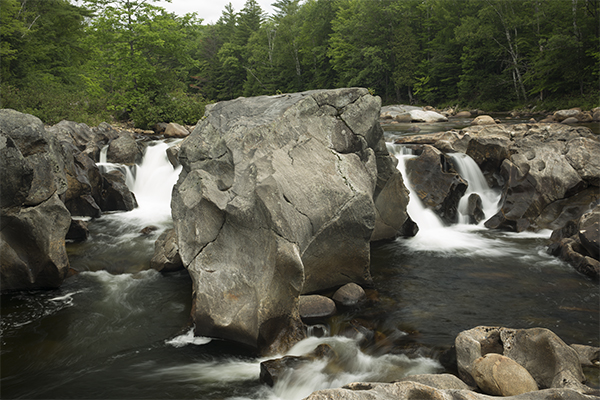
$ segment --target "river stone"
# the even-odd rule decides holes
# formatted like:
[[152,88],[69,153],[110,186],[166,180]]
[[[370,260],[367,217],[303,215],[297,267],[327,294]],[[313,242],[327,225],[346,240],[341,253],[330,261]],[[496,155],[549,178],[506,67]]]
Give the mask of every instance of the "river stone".
[[478,115],[471,123],[471,125],[494,125],[497,123],[496,122],[491,116],[487,115]]
[[591,366],[600,367],[600,348],[598,347],[584,345],[578,344],[572,344],[571,346],[577,353],[579,357],[580,362],[582,366]]
[[165,137],[172,138],[183,138],[189,135],[189,131],[184,127],[183,126],[172,122],[166,125],[163,135],[164,134]]
[[[172,213],[182,262],[192,276],[194,297],[192,314],[198,334],[237,341],[256,348],[263,354],[281,352],[304,336],[298,309],[298,298],[301,293],[309,293],[353,282],[370,282],[370,240],[376,227],[377,213],[375,191],[383,192],[388,182],[378,179],[379,164],[387,164],[386,173],[393,170],[393,160],[387,152],[379,122],[380,99],[369,95],[367,89],[351,88],[239,99],[208,105],[205,116],[180,146],[178,157],[183,169],[173,190]],[[392,238],[399,235],[398,231],[389,233]],[[405,209],[397,209],[406,218]]]
[[331,299],[339,306],[344,307],[355,307],[361,303],[366,297],[364,289],[360,286],[354,283],[349,283],[337,289]]
[[87,240],[89,236],[89,230],[87,221],[79,219],[72,219],[67,233],[65,239],[70,240],[74,242],[81,242]]
[[183,269],[183,266],[177,245],[177,240],[174,229],[166,229],[155,242],[155,247],[154,254],[150,262],[151,268],[163,272],[171,272]]
[[460,333],[455,340],[459,377],[467,384],[474,386],[476,382],[474,375],[474,361],[492,351],[486,351],[486,349],[498,349],[501,345],[501,351],[494,351],[515,361],[528,371],[541,389],[550,388],[569,388],[584,392],[590,390],[582,383],[585,379],[577,353],[550,330],[542,328],[520,329],[513,329],[481,326]]
[[479,358],[474,361],[473,370],[473,376],[479,388],[485,393],[496,396],[511,396],[538,390],[538,386],[533,378],[527,370],[510,358],[494,353],[489,353],[484,356]]
[[569,109],[559,110],[555,112],[554,112],[553,116],[554,120],[558,122],[562,122],[569,118],[573,118],[577,119],[577,118],[581,113],[581,109],[577,108],[572,108],[574,109]]
[[302,295],[299,299],[299,313],[302,320],[309,322],[321,321],[333,316],[336,312],[336,303],[331,299],[324,296],[314,294],[316,295]]
[[597,260],[600,260],[600,205],[596,205],[596,207],[591,211],[582,216],[579,221],[579,228],[578,237],[581,243],[591,256]]
[[132,134],[125,133],[110,142],[107,152],[107,160],[108,162],[124,164],[140,164],[143,157],[142,151],[138,145]]

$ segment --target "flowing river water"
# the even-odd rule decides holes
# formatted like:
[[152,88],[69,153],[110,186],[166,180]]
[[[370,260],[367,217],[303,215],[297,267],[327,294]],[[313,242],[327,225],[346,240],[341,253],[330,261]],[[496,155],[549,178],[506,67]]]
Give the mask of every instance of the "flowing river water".
[[[482,324],[516,328],[545,327],[557,333],[565,342],[599,346],[599,287],[564,263],[545,253],[550,231],[515,234],[495,231],[462,223],[446,227],[411,195],[408,212],[421,228],[416,237],[373,245],[371,251],[374,286],[367,290],[369,299],[360,309],[339,314],[325,326],[311,327],[309,331],[320,333],[297,344],[288,354],[302,355],[327,342],[339,356],[334,362],[313,361],[282,377],[273,389],[259,383],[260,359],[246,349],[225,341],[193,336],[190,316],[192,283],[186,271],[164,274],[148,269],[154,242],[160,233],[172,225],[169,206],[171,191],[179,172],[171,167],[164,152],[170,144],[161,142],[147,148],[143,163],[133,170],[100,162],[103,168],[120,168],[129,174],[128,182],[140,206],[131,212],[107,213],[91,223],[88,242],[67,245],[72,268],[80,272],[66,280],[59,290],[2,294],[0,398],[42,399],[301,399],[318,389],[341,386],[353,381],[392,381],[412,374],[445,372],[440,360],[459,332]],[[458,155],[454,157],[471,189],[482,196],[487,217],[496,210],[499,193],[489,189],[472,160]],[[408,151],[389,145],[403,167]],[[590,385],[598,387],[598,371],[586,371]],[[139,233],[146,225],[158,228],[149,235]],[[399,130],[385,132],[388,137],[404,134]]]

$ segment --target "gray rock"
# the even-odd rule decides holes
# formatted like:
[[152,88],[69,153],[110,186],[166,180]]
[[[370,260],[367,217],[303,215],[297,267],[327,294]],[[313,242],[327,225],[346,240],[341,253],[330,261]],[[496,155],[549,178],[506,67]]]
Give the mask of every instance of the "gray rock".
[[469,224],[478,224],[485,219],[485,215],[483,209],[481,197],[477,193],[473,193],[468,196],[467,211],[467,215],[469,218]]
[[559,110],[555,112],[554,112],[553,116],[555,121],[561,122],[564,121],[569,118],[573,118],[577,119],[577,117],[581,114],[581,110],[577,108],[572,108],[574,109],[569,109]]
[[107,152],[107,161],[109,162],[125,164],[131,164],[140,163],[143,157],[143,154],[132,134],[125,133],[110,142]]
[[155,249],[154,254],[150,262],[150,267],[158,271],[167,272],[177,271],[184,268],[179,253],[174,229],[169,229],[164,231],[155,242]]
[[[491,352],[499,353],[515,361],[527,370],[535,380],[539,388],[569,388],[584,392],[590,389],[581,383],[585,380],[577,353],[552,332],[547,329],[540,328],[522,329],[512,329],[497,327],[487,327],[481,326],[460,333],[456,338],[455,343],[459,377],[466,383],[473,386],[478,382],[474,377],[475,360]],[[501,347],[501,351],[497,350]]]
[[0,239],[0,249],[1,269],[0,290],[4,291],[42,288],[58,288],[66,276],[69,268],[69,262],[65,246],[65,237],[70,226],[71,218],[68,211],[55,193],[47,200],[36,206],[30,207],[24,207],[15,211],[2,209],[2,227]]
[[349,283],[337,289],[331,299],[339,306],[347,308],[355,307],[359,305],[366,297],[364,289],[360,286],[354,283]]
[[[304,400],[393,400],[404,399],[427,400],[493,400],[499,397],[491,396],[466,390],[446,389],[439,389],[416,382],[407,381],[389,384],[385,383],[365,383],[359,382],[350,384],[338,389],[327,389],[314,392]],[[508,400],[595,400],[597,396],[583,394],[571,389],[548,389],[502,398]]]
[[582,366],[591,366],[600,367],[600,348],[598,347],[576,344],[572,344],[571,346],[577,353]]
[[579,226],[578,238],[583,247],[586,249],[590,256],[598,260],[600,259],[600,205],[597,205],[593,210],[581,216],[578,226]]
[[105,211],[131,211],[138,206],[134,193],[130,191],[125,182],[125,176],[120,170],[114,170],[107,173],[102,174],[103,181],[102,188],[102,193],[101,208]]
[[425,145],[421,154],[417,157],[407,160],[406,165],[406,170],[409,180],[415,191],[425,206],[435,211],[442,219],[448,223],[454,223],[457,221],[458,205],[467,188],[467,182],[463,180],[443,153],[431,146]]
[[334,315],[337,311],[335,302],[330,298],[320,295],[303,295],[299,297],[299,314],[303,321],[312,323],[324,320]]
[[89,236],[89,230],[87,221],[79,219],[72,219],[67,233],[65,239],[70,240],[74,242],[81,242],[87,240]]
[[[298,310],[298,295],[349,283],[369,281],[369,244],[378,218],[390,217],[389,213],[377,213],[375,191],[385,192],[386,180],[378,180],[378,165],[391,165],[385,171],[393,176],[393,160],[381,144],[383,133],[378,123],[380,99],[369,95],[366,89],[353,88],[239,99],[207,106],[206,116],[181,144],[178,157],[183,169],[173,191],[172,212],[182,261],[192,277],[194,288],[193,313],[197,334],[235,340],[257,348],[265,354],[281,351],[303,336]],[[397,219],[377,226],[403,227]],[[396,237],[401,232],[388,230],[390,237]],[[400,188],[396,181],[391,187]]]
[[398,380],[398,382],[415,382],[438,389],[472,390],[473,389],[454,375],[448,374],[423,374],[421,375],[412,375]]

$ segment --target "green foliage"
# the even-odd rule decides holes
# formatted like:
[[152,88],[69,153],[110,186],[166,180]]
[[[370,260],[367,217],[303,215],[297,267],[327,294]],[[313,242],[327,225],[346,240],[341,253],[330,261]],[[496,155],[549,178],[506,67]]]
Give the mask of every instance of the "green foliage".
[[514,107],[563,108],[577,105],[589,108],[597,106],[600,74],[599,26],[600,2],[585,0],[500,0],[274,0],[275,15],[265,16],[256,0],[248,0],[238,12],[229,3],[216,23],[205,25],[193,14],[181,17],[167,12],[153,0],[0,0],[0,70],[2,78],[1,106],[35,114],[50,124],[65,118],[85,122],[115,119],[132,119],[137,127],[148,127],[160,121],[193,124],[201,117],[206,103],[239,97],[359,85],[382,97],[384,103],[425,103],[433,105],[450,104],[502,111]]

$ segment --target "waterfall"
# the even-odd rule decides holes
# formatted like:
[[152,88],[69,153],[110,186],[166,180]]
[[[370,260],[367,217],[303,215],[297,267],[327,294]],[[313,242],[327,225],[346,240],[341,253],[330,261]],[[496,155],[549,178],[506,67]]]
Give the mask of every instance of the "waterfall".
[[100,158],[101,162],[97,164],[102,171],[107,172],[117,169],[125,174],[127,186],[134,194],[138,203],[138,208],[128,212],[107,215],[106,218],[115,218],[126,224],[141,228],[151,225],[164,228],[171,225],[171,212],[170,205],[173,185],[177,182],[181,167],[173,168],[167,157],[166,150],[180,141],[171,142],[159,141],[151,144],[147,147],[141,164],[131,166],[106,162],[106,147],[102,149]]
[[[460,224],[449,226],[445,226],[441,219],[430,209],[424,206],[412,187],[407,177],[405,163],[409,159],[415,156],[410,149],[400,145],[388,144],[388,151],[398,159],[397,169],[401,172],[405,183],[409,191],[410,200],[407,209],[409,215],[418,226],[420,230],[415,237],[400,239],[406,247],[413,251],[427,251],[450,255],[457,251],[472,253],[486,254],[492,256],[502,254],[503,250],[502,246],[496,245],[491,240],[479,235],[474,231],[484,229],[483,226]],[[478,193],[489,206],[484,205],[486,216],[495,214],[498,201],[498,195],[488,187],[479,168],[470,157],[466,156],[457,156],[461,162],[469,163],[468,158],[473,164],[462,168],[473,174],[474,178],[469,173],[465,176],[461,174],[471,187],[473,181],[473,189],[465,194],[465,198],[472,192]]]
[[468,203],[468,199],[471,194],[475,193],[481,198],[483,210],[485,217],[481,224],[498,212],[498,206],[501,195],[499,191],[491,189],[488,184],[479,167],[471,157],[463,153],[453,153],[449,155],[453,160],[460,176],[468,182],[468,187],[459,204],[459,223],[465,224],[468,223],[469,218],[466,212]]

